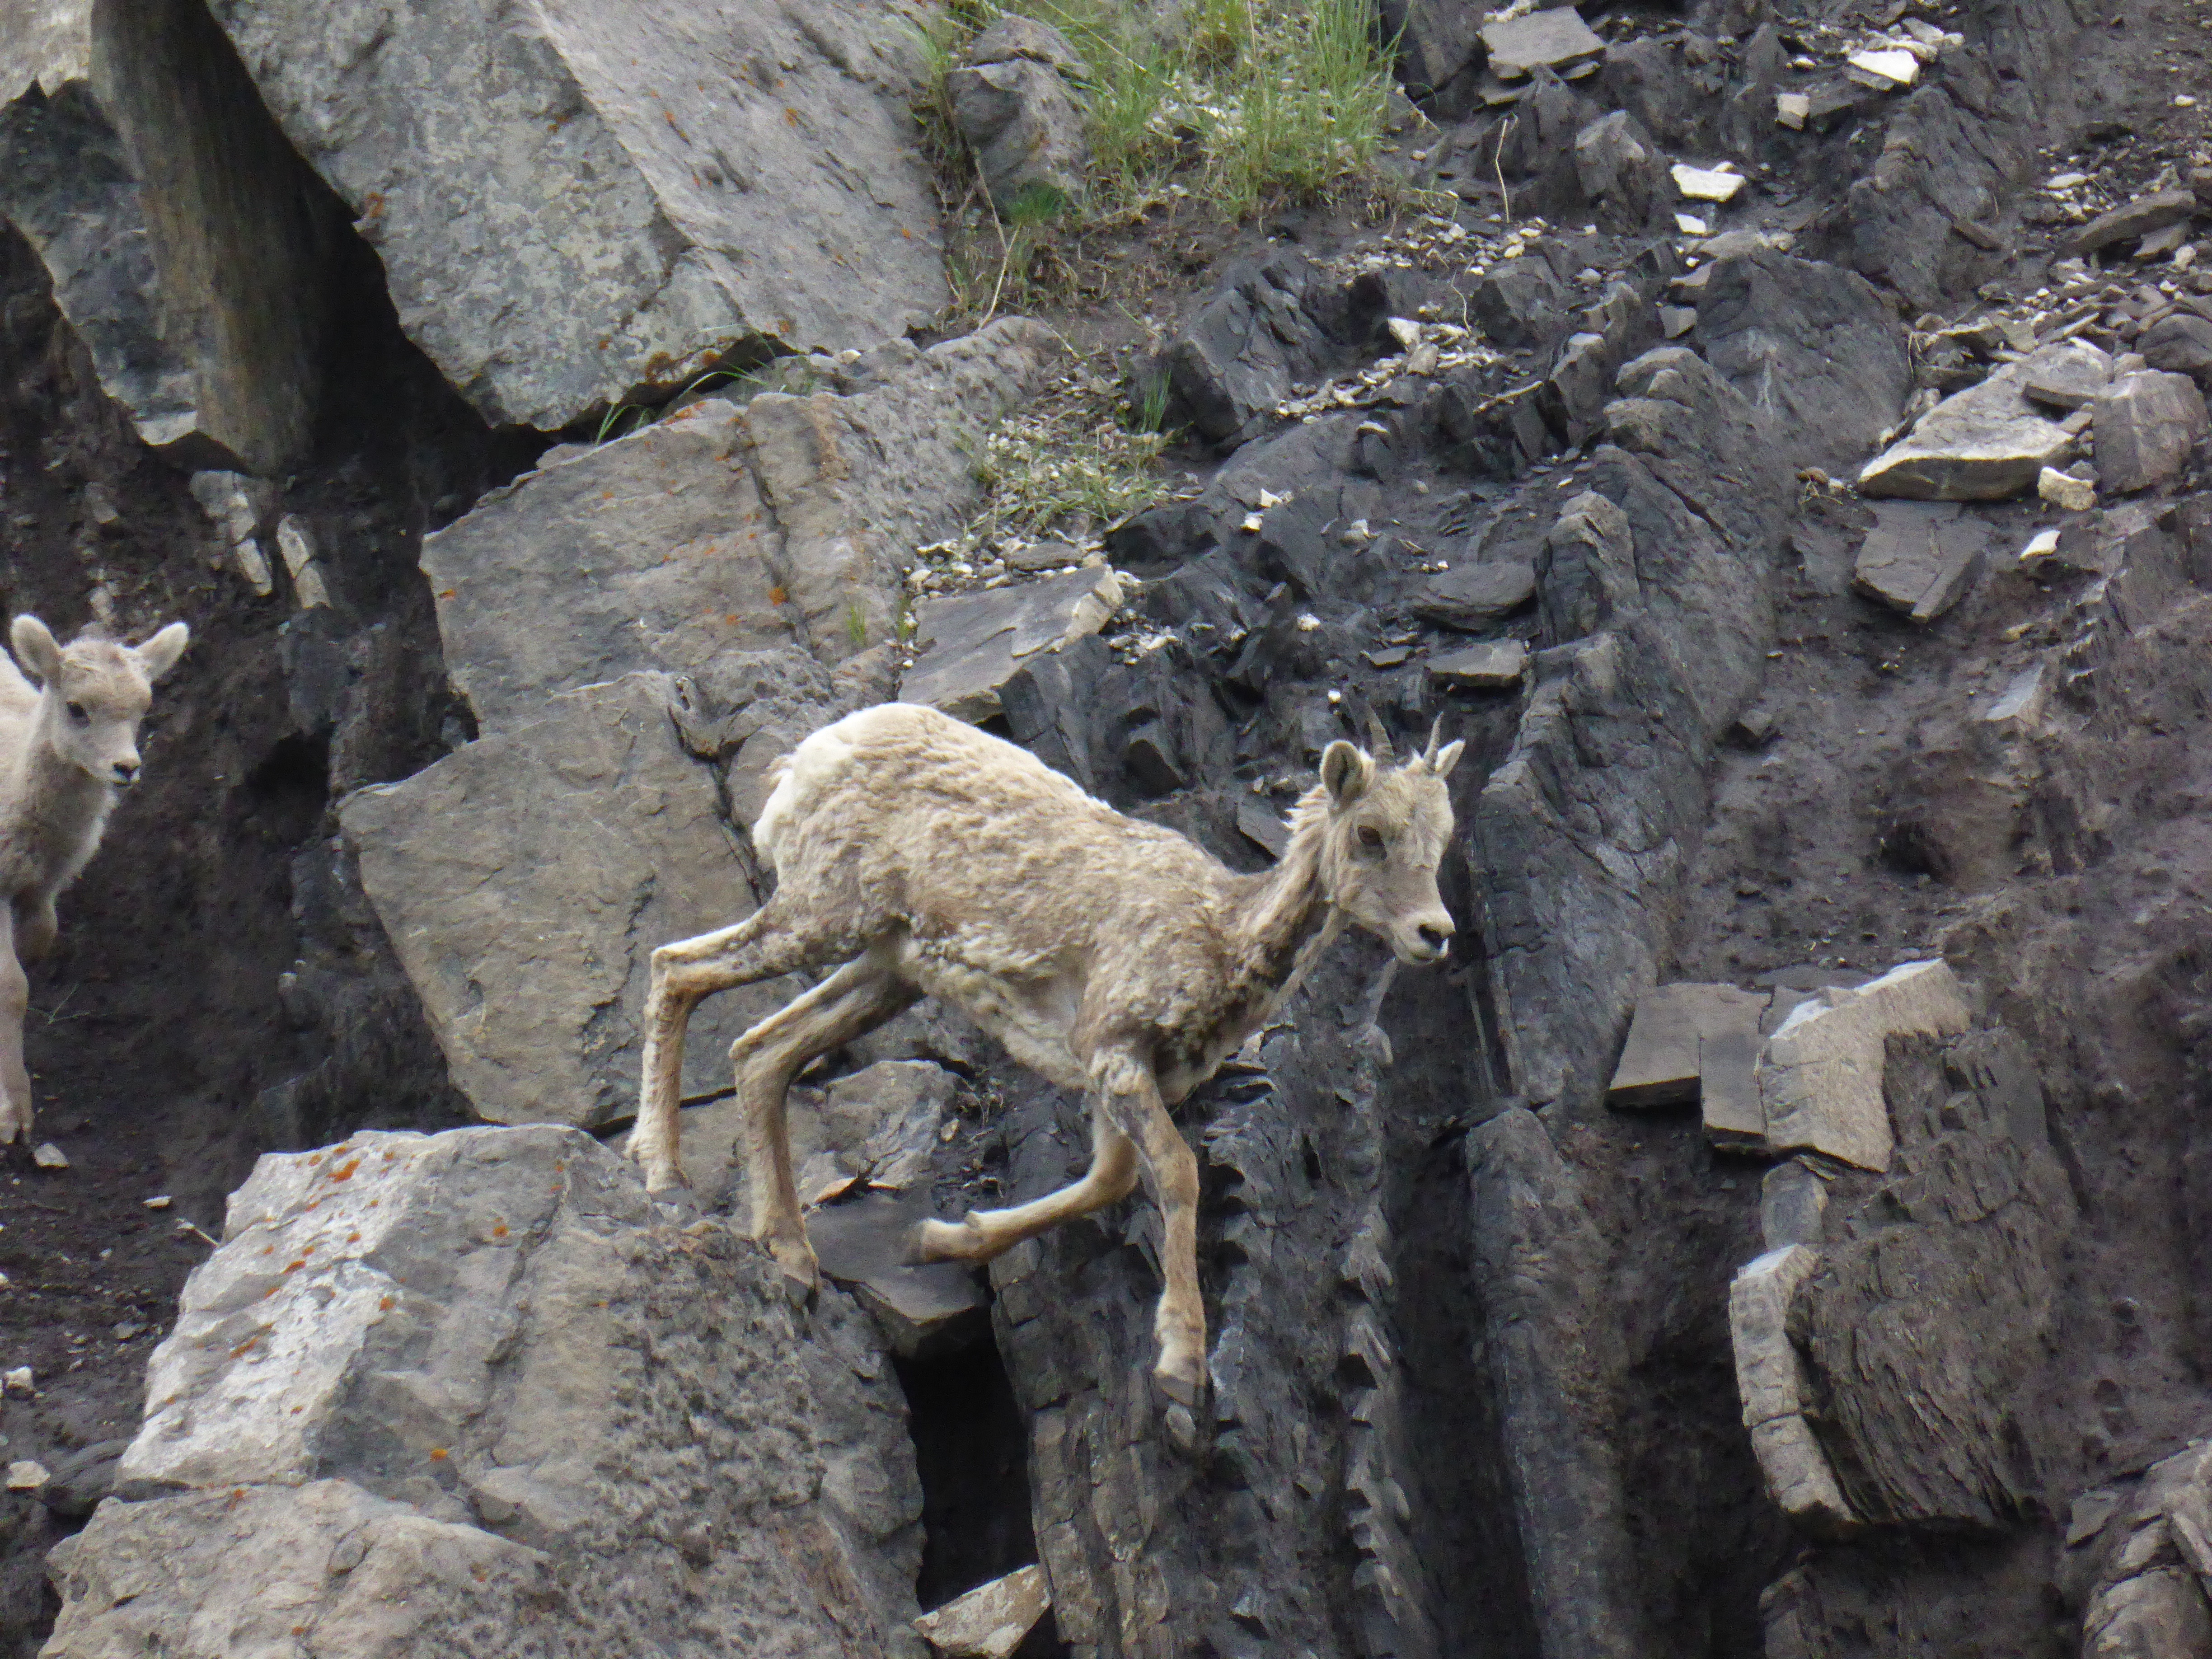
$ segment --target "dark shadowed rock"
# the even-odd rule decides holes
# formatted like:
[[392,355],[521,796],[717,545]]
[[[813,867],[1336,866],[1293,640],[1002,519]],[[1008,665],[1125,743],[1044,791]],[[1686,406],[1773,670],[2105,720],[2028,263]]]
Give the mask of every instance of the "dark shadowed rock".
[[1673,194],[1667,161],[1652,138],[1627,111],[1615,111],[1580,131],[1574,139],[1574,161],[1583,190],[1595,206],[1601,224],[1622,234],[1640,231],[1657,215],[1671,210]]
[[1468,631],[1479,631],[1534,599],[1538,585],[1534,568],[1524,561],[1509,560],[1487,564],[1463,563],[1443,574],[1430,578],[1414,598],[1413,607],[1417,616]]
[[1547,261],[1532,256],[1509,259],[1489,269],[1468,299],[1469,313],[1492,341],[1512,349],[1539,343],[1556,328],[1567,296]]
[[1396,40],[1398,77],[1408,93],[1418,98],[1439,89],[1468,66],[1480,46],[1479,9],[1449,0],[1382,0],[1378,13],[1384,39]]
[[1962,518],[1954,502],[1912,503],[1884,501],[1876,509],[1876,523],[1862,544],[1855,562],[1852,586],[1856,591],[1925,623],[1954,605],[1975,573],[1988,543],[1988,527],[1978,519]]
[[1595,632],[1640,607],[1643,597],[1637,574],[1632,532],[1624,513],[1604,496],[1586,490],[1570,499],[1544,542],[1536,566],[1547,643],[1562,644]]
[[54,300],[88,350],[102,389],[126,412],[142,440],[188,467],[234,468],[279,477],[307,457],[320,398],[327,249],[336,217],[268,115],[237,56],[194,0],[99,6],[89,0],[9,6],[0,22],[0,212],[35,248],[52,279]]
[[1352,342],[1370,333],[1382,317],[1373,307],[1381,293],[1355,283],[1350,295],[1303,256],[1280,252],[1261,262],[1237,266],[1170,342],[1158,362],[1167,377],[1171,410],[1214,442],[1231,447],[1267,425],[1295,383],[1317,379],[1344,356]]
[[2175,313],[2150,325],[2136,341],[2136,349],[2152,368],[2186,374],[2202,387],[2212,381],[2212,320],[2185,313]]

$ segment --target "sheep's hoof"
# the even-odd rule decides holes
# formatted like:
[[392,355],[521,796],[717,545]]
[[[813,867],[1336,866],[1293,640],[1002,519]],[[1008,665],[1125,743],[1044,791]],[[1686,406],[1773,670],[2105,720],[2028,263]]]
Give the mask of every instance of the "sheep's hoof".
[[634,1144],[629,1150],[629,1156],[641,1167],[648,1194],[659,1195],[688,1188],[691,1184],[672,1157],[654,1149]]
[[0,1099],[0,1146],[10,1144],[21,1139],[24,1144],[28,1145],[33,1121],[33,1112],[27,1105],[21,1106],[13,1102]]
[[1206,1426],[1211,1417],[1206,1408],[1207,1381],[1202,1367],[1194,1379],[1156,1368],[1152,1379],[1163,1430],[1170,1443],[1186,1457],[1198,1456],[1206,1449],[1208,1442]]
[[1208,1390],[1207,1373],[1202,1360],[1171,1358],[1164,1354],[1152,1375],[1154,1385],[1166,1401],[1195,1413],[1204,1406]]
[[983,1241],[971,1218],[956,1224],[929,1218],[917,1223],[908,1233],[908,1254],[910,1261],[916,1264],[950,1261],[959,1261],[975,1260],[979,1256]]
[[802,1238],[797,1241],[764,1241],[764,1246],[782,1273],[785,1291],[796,1306],[811,1307],[817,1298],[820,1287],[820,1274],[817,1259],[809,1243]]

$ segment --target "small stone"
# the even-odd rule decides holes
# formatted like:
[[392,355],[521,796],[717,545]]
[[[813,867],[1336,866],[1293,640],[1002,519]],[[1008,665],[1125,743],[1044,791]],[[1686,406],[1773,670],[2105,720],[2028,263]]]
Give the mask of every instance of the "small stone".
[[1041,1565],[1032,1564],[970,1590],[916,1619],[914,1627],[945,1659],[1009,1659],[1052,1606],[1051,1595]]
[[1981,718],[1986,724],[2021,730],[2031,729],[2039,718],[2046,700],[2047,679],[2039,664],[2014,676],[2000,696],[1985,710]]
[[1692,307],[1661,306],[1657,310],[1663,334],[1668,339],[1679,338],[1695,326],[1698,313]]
[[1776,96],[1776,118],[1778,125],[1793,131],[1802,130],[1811,112],[1812,100],[1807,94],[1783,93]]
[[963,1346],[988,1322],[988,1304],[970,1270],[956,1262],[910,1263],[908,1240],[914,1224],[927,1214],[921,1204],[872,1191],[857,1200],[832,1206],[811,1215],[807,1230],[824,1274],[848,1285],[874,1315],[893,1348],[904,1358],[923,1358]]
[[2019,556],[2019,562],[2023,568],[2033,571],[2043,561],[2057,552],[2059,542],[2059,532],[2055,528],[2047,528],[2036,533],[2022,549]]
[[1028,574],[1054,573],[1079,564],[1082,556],[1077,549],[1065,541],[1046,540],[1024,545],[1004,553],[1004,562],[1010,571]]
[[266,598],[274,593],[274,577],[267,559],[258,540],[249,538],[236,544],[233,550],[233,556],[241,574],[253,589],[258,597]]
[[45,1486],[51,1478],[48,1469],[36,1461],[22,1460],[8,1463],[5,1474],[5,1488],[9,1491],[34,1492]]
[[1701,237],[1709,234],[1711,226],[1706,220],[1687,213],[1679,212],[1675,216],[1675,222],[1679,231],[1683,234]]
[[146,1328],[143,1322],[132,1321],[118,1322],[112,1328],[112,1334],[118,1341],[127,1341],[142,1333]]
[[1455,690],[1509,690],[1518,685],[1526,671],[1528,652],[1525,644],[1517,639],[1489,642],[1430,658],[1428,664],[1429,678],[1442,688]]
[[1742,175],[1715,169],[1704,169],[1677,163],[1672,168],[1672,176],[1680,195],[1686,199],[1727,204],[1739,193],[1747,181]]
[[1574,6],[1565,6],[1485,25],[1479,33],[1487,52],[1490,73],[1506,82],[1521,80],[1540,67],[1559,69],[1579,61],[1603,56],[1606,43],[1587,26]]
[[35,1392],[33,1373],[31,1366],[24,1365],[0,1372],[0,1388],[6,1395],[21,1397],[31,1397]]
[[1373,668],[1385,670],[1401,666],[1410,659],[1413,653],[1411,647],[1397,646],[1363,652],[1364,659]]
[[173,1200],[168,1194],[159,1194],[142,1200],[143,1206],[149,1210],[157,1211],[166,1210],[172,1206]]
[[1770,1251],[1798,1244],[1817,1249],[1822,1240],[1823,1218],[1826,1200],[1826,1182],[1802,1159],[1794,1159],[1769,1170],[1761,1182],[1761,1227],[1765,1245]]
[[68,1170],[70,1166],[70,1161],[58,1147],[51,1142],[41,1142],[33,1152],[33,1160],[37,1168],[56,1170]]
[[1882,501],[1876,506],[1876,526],[1867,535],[1855,562],[1852,588],[1923,623],[1934,620],[1954,605],[1972,577],[1986,544],[1987,532],[1979,520],[1963,520],[1953,503]]
[[2097,503],[2096,484],[2046,465],[2042,469],[2038,479],[2038,494],[2040,498],[2069,512],[2084,512],[2094,508]]
[[1870,49],[1851,54],[1845,61],[1845,76],[1855,83],[1879,92],[1896,91],[1912,86],[1918,79],[1921,65],[1918,56],[1901,46],[1882,49]]

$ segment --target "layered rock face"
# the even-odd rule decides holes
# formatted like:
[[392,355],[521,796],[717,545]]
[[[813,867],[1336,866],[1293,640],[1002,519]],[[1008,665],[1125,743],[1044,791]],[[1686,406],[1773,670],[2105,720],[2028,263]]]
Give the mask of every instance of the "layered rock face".
[[318,1152],[265,1158],[232,1200],[223,1244],[189,1280],[177,1325],[149,1367],[149,1418],[118,1471],[119,1492],[52,1564],[64,1605],[47,1655],[228,1651],[242,1642],[362,1656],[646,1652],[924,1654],[910,1628],[921,1503],[902,1399],[866,1315],[834,1289],[809,1313],[793,1310],[772,1267],[715,1225],[688,1230],[656,1219],[635,1174],[585,1135],[548,1128],[361,1135]]
[[945,301],[937,218],[908,108],[919,78],[918,12],[857,5],[810,5],[803,20],[774,6],[532,3],[517,10],[465,0],[394,11],[380,4],[241,3],[211,5],[291,143],[343,198],[381,258],[404,328],[489,421],[553,429],[638,393],[673,392],[736,353],[866,347],[934,313]]

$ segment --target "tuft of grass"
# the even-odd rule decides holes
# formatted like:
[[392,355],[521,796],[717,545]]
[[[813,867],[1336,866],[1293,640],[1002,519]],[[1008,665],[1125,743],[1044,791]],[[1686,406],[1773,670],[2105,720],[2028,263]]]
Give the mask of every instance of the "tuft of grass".
[[1004,534],[1035,538],[1054,532],[1111,525],[1150,505],[1162,495],[1163,484],[1154,464],[1169,440],[1157,424],[1146,428],[1142,410],[1130,410],[1107,381],[1080,376],[1041,398],[990,434],[973,460],[975,476],[986,494],[986,507],[973,532],[983,539]]
[[[960,309],[972,313],[1038,296],[1062,272],[1058,242],[1102,225],[1130,222],[1172,200],[1235,219],[1279,204],[1362,198],[1375,204],[1392,193],[1376,166],[1388,109],[1391,44],[1380,40],[1372,0],[1187,0],[1171,30],[1138,0],[956,0],[923,36],[928,87],[920,110],[951,205],[967,210],[976,246],[953,260]],[[1022,201],[993,209],[955,126],[945,81],[969,38],[998,15],[1021,14],[1060,30],[1088,67],[1079,89],[1085,106],[1090,163],[1083,201]]]

